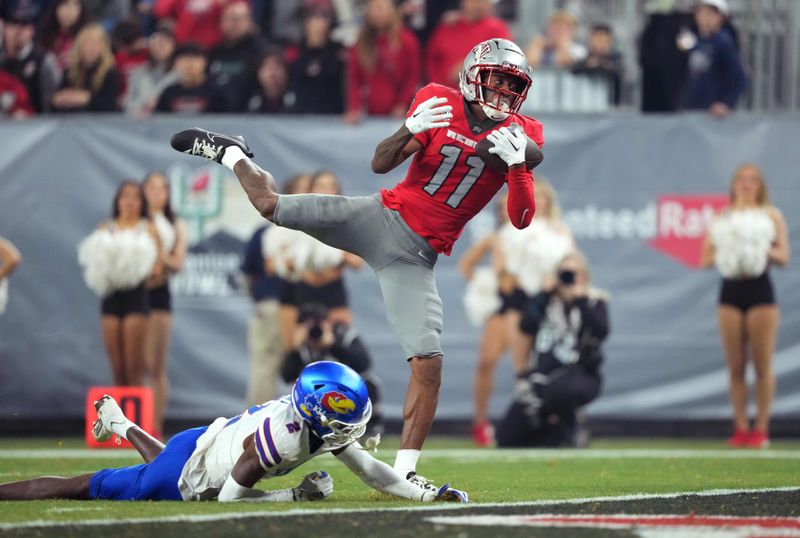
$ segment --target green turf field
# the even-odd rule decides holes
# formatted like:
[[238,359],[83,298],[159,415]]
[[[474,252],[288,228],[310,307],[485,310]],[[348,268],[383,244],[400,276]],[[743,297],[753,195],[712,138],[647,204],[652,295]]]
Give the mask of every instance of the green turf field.
[[[644,494],[668,494],[728,489],[799,488],[787,495],[800,499],[800,442],[776,441],[770,450],[730,450],[719,440],[680,441],[676,440],[596,440],[589,449],[533,450],[474,449],[467,440],[438,438],[429,441],[418,468],[419,473],[439,483],[446,481],[469,492],[472,506],[499,503],[524,503]],[[289,476],[259,483],[264,488],[295,486],[305,473],[318,469],[330,471],[335,483],[334,495],[325,501],[305,504],[223,504],[217,503],[68,501],[8,502],[0,504],[0,534],[55,536],[40,528],[33,534],[32,522],[56,523],[99,521],[105,525],[118,521],[137,519],[174,524],[177,517],[207,515],[209,522],[226,519],[239,512],[285,512],[302,508],[329,511],[345,509],[413,508],[417,503],[389,498],[372,490],[362,483],[332,456],[327,455],[308,462]],[[89,451],[77,440],[26,439],[0,439],[0,483],[44,475],[76,475],[107,467],[118,467],[141,462],[132,451],[104,450]],[[381,444],[377,456],[391,464],[398,441],[390,438]],[[402,536],[402,529],[393,528],[385,536]],[[799,502],[793,513],[780,515],[798,515]],[[279,520],[291,526],[287,517]],[[763,515],[773,515],[765,508]]]

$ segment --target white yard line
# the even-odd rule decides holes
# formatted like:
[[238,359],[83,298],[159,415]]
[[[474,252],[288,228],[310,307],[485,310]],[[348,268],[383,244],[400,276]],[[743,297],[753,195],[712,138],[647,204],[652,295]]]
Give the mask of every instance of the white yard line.
[[473,503],[465,505],[445,504],[431,504],[397,507],[343,509],[339,508],[297,509],[280,512],[273,511],[229,512],[211,514],[155,517],[149,518],[126,518],[73,521],[49,521],[43,520],[14,523],[0,523],[0,530],[46,527],[61,527],[65,526],[84,527],[161,523],[201,523],[226,520],[340,514],[387,512],[424,512],[448,510],[457,510],[478,507],[494,508],[501,507],[529,507],[584,504],[594,502],[611,502],[656,499],[668,499],[690,495],[703,497],[708,496],[769,492],[800,492],[800,488],[793,487],[775,488],[735,489],[720,489],[694,492],[690,491],[661,494],[640,494],[556,500],[547,500],[503,503]]
[[[500,461],[570,459],[636,459],[659,458],[689,459],[700,458],[729,459],[800,459],[800,451],[788,450],[744,450],[722,449],[427,449],[422,451],[422,459],[457,459],[461,461],[475,461],[496,460]],[[138,459],[138,453],[131,449],[0,449],[0,459]],[[378,455],[389,457],[390,450],[382,450]]]

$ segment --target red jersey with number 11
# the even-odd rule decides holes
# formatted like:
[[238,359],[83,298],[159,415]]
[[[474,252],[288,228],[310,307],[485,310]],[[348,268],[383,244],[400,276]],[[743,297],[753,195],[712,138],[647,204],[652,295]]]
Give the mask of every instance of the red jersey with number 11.
[[493,130],[515,123],[521,126],[527,135],[541,147],[544,143],[542,124],[536,120],[516,113],[501,122],[470,123],[466,109],[468,105],[458,90],[433,83],[419,89],[409,111],[409,116],[419,104],[432,97],[445,97],[453,108],[453,116],[449,127],[431,129],[414,136],[424,147],[414,155],[405,179],[392,188],[380,191],[384,206],[398,211],[411,229],[426,239],[436,251],[448,255],[467,222],[487,204],[507,180],[506,174],[489,168],[475,153],[475,146]]

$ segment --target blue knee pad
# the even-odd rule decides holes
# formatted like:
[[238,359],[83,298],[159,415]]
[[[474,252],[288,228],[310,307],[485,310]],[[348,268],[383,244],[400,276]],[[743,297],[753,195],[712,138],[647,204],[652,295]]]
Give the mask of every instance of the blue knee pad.
[[114,500],[183,500],[177,485],[185,463],[195,450],[197,439],[207,430],[206,426],[184,431],[173,437],[161,453],[150,463],[115,469],[104,469],[94,474],[89,482],[89,497],[93,499]]

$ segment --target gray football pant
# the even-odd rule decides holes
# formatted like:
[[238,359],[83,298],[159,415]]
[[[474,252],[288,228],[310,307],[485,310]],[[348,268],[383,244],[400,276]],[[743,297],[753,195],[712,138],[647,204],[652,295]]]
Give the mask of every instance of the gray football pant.
[[280,195],[274,214],[274,222],[279,225],[303,231],[333,247],[351,252],[363,258],[377,274],[390,325],[399,338],[407,358],[442,354],[440,338],[443,325],[443,309],[436,285],[433,270],[438,255],[426,240],[410,229],[397,211],[386,208],[381,204],[379,195],[355,197],[309,194]]

